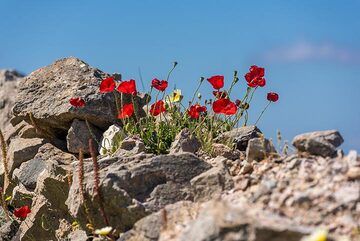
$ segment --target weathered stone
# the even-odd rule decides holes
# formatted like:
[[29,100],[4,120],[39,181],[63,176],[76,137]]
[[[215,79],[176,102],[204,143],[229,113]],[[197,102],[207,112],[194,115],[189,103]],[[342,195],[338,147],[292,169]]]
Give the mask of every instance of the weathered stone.
[[88,238],[85,231],[81,230],[76,230],[72,232],[71,232],[68,237],[69,241],[83,241],[88,239]]
[[228,159],[233,160],[239,159],[239,158],[241,154],[239,150],[234,150],[227,146],[223,144],[217,143],[213,143],[212,146],[212,154],[214,157],[218,156],[222,156]]
[[75,119],[72,124],[70,129],[69,130],[66,138],[67,140],[67,149],[72,153],[78,153],[81,148],[85,154],[89,154],[90,153],[89,148],[89,139],[95,139],[93,142],[95,146],[95,150],[99,149],[98,148],[97,143],[98,140],[99,142],[102,134],[101,131],[92,125],[90,123],[86,124],[86,121],[82,121]]
[[[117,117],[117,110],[115,102],[115,98],[112,93],[104,94],[99,93],[99,85],[103,78],[108,77],[109,75],[95,68],[76,58],[71,57],[59,60],[48,66],[39,69],[33,72],[23,80],[13,109],[14,115],[18,117],[12,122],[14,123],[24,120],[31,124],[29,113],[33,114],[33,119],[37,126],[42,129],[47,133],[57,136],[63,136],[70,127],[73,119],[86,120],[100,128],[105,129],[112,124],[118,122]],[[130,95],[124,95],[122,99],[124,103],[131,103],[133,98],[135,103],[135,108],[138,117],[145,114],[141,108],[148,98],[141,98],[137,96],[132,98]],[[81,108],[72,107],[69,103],[70,97],[82,97],[86,102],[85,107]]]
[[[120,158],[104,159],[99,161],[101,190],[104,198],[104,202],[105,212],[108,216],[111,226],[119,232],[127,230],[138,220],[146,215],[147,211],[156,211],[168,204],[176,202],[184,199],[191,200],[190,180],[194,177],[207,170],[210,169],[210,165],[202,161],[195,156],[189,153],[183,153],[175,155],[163,155],[150,158],[143,154],[135,156],[131,158]],[[99,212],[98,200],[94,192],[94,174],[90,163],[85,162],[84,179],[84,188],[86,193],[88,206],[96,225],[100,226],[104,225],[102,219],[98,218]],[[80,197],[79,182],[78,175],[74,175],[73,181],[67,201],[70,213],[78,220],[85,222],[83,202]],[[74,172],[79,168],[76,166]]]
[[173,142],[169,151],[170,153],[187,152],[194,153],[198,151],[201,146],[201,144],[197,138],[193,135],[191,135],[191,133],[189,129],[186,128],[182,130],[176,135],[174,142]]
[[219,197],[225,190],[229,190],[234,187],[234,183],[225,165],[214,167],[213,168],[197,176],[191,180],[191,184],[194,194],[194,201],[207,201],[214,198]]
[[38,176],[46,167],[46,163],[40,158],[34,158],[21,164],[19,168],[14,170],[13,175],[13,179],[17,180],[19,182],[27,188],[31,190],[34,190],[36,186]]
[[46,141],[43,139],[38,138],[26,139],[16,138],[11,141],[8,152],[8,161],[9,169],[10,173],[11,173],[23,163],[33,158],[37,153],[39,149]]
[[16,220],[11,220],[13,221],[9,221],[4,224],[0,226],[0,240],[3,241],[9,241],[13,240],[13,238],[18,230],[20,225],[19,224]]
[[128,137],[127,137],[121,142],[119,147],[112,156],[116,156],[120,157],[125,156],[132,156],[141,153],[145,151],[145,145],[144,143],[139,137],[135,136],[130,136]]
[[264,138],[254,138],[250,140],[249,141],[246,151],[246,157],[248,162],[256,161],[260,161],[264,159],[270,155],[272,153],[276,153],[276,150],[272,143],[268,140]]
[[344,140],[339,132],[335,130],[331,130],[327,131],[320,131],[302,134],[297,136],[293,138],[293,144],[298,150],[302,152],[306,152],[313,155],[319,155],[325,157],[330,156],[334,156],[336,153],[336,148],[342,144]]
[[17,207],[25,206],[26,205],[30,207],[32,203],[32,201],[35,195],[33,192],[27,190],[22,186],[19,185],[14,188],[12,193],[12,197],[10,202],[12,206]]
[[105,155],[113,153],[118,149],[121,143],[125,138],[126,137],[124,132],[120,126],[118,125],[111,125],[103,134],[103,135],[99,152],[101,155]]
[[15,70],[0,70],[0,129],[3,129],[2,130],[8,125],[10,120],[12,116],[11,110],[14,104],[15,98],[17,94],[19,81],[22,79],[23,75],[18,72]]

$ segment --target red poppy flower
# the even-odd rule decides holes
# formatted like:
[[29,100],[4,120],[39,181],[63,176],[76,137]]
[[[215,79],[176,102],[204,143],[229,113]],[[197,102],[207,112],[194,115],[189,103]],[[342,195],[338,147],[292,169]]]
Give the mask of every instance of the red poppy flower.
[[198,119],[200,115],[200,113],[204,112],[208,111],[207,110],[206,106],[202,106],[198,104],[197,104],[190,106],[190,107],[188,111],[189,116],[194,119]]
[[31,211],[29,207],[27,206],[23,206],[19,208],[14,210],[14,212],[13,212],[16,217],[19,218],[26,218],[27,216]]
[[232,115],[236,113],[237,112],[237,108],[236,104],[232,102],[228,99],[222,98],[224,99],[219,99],[214,102],[213,105],[213,111],[218,114],[220,113],[223,114],[228,115]]
[[214,89],[218,89],[218,90],[222,88],[224,85],[224,76],[216,75],[217,76],[213,76],[207,79],[213,87]]
[[150,111],[151,115],[156,116],[160,114],[161,113],[166,111],[165,104],[163,100],[160,100],[155,103],[151,105]]
[[168,86],[168,82],[165,80],[161,80],[161,81],[155,78],[155,79],[152,80],[152,82],[151,86],[156,89],[160,91],[165,91],[165,90]]
[[224,98],[228,98],[228,95],[226,91],[221,91],[217,90],[219,91],[213,91],[213,95],[218,99]]
[[121,119],[127,118],[132,116],[134,113],[134,107],[133,103],[128,103],[130,104],[124,104],[121,110],[119,110],[118,118]]
[[279,98],[279,95],[277,93],[273,92],[269,92],[267,95],[267,100],[268,100],[272,102],[277,102]]
[[264,77],[265,73],[265,69],[257,66],[255,65],[254,65],[250,67],[249,71],[245,76],[246,81],[248,82],[248,86],[251,87],[256,87],[260,86],[261,87],[265,86],[266,82]]
[[136,93],[137,93],[135,80],[131,79],[128,81],[124,81],[120,83],[117,89],[120,92],[125,94],[129,94],[136,95]]
[[109,77],[103,80],[102,81],[100,85],[100,93],[106,93],[111,92],[115,89],[116,85],[115,81],[113,77]]
[[83,107],[85,106],[85,102],[82,98],[78,97],[79,98],[71,98],[70,101],[69,101],[72,106],[77,107]]

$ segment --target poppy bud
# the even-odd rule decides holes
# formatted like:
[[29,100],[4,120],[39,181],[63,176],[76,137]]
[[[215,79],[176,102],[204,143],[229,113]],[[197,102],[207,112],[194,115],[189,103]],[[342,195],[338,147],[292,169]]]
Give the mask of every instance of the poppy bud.
[[236,83],[240,80],[238,79],[240,78],[236,77],[235,76],[234,83]]
[[198,93],[197,96],[200,100],[202,96],[201,93]]
[[242,102],[238,99],[236,99],[235,102],[236,106],[240,107],[241,103]]
[[200,82],[203,82],[205,78],[204,77],[200,77]]
[[241,108],[245,110],[249,109],[249,104],[247,103],[245,103],[241,105]]
[[178,62],[176,60],[173,64],[174,69],[178,64]]

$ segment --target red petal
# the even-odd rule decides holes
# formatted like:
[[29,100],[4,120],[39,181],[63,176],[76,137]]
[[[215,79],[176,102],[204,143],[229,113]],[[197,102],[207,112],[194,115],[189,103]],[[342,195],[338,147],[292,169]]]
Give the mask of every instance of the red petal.
[[26,218],[27,216],[31,211],[29,207],[27,206],[23,206],[19,208],[14,210],[14,215],[19,218]]
[[131,94],[135,95],[137,93],[135,80],[132,79],[128,81],[124,81],[120,83],[117,89],[120,92],[126,94]]
[[85,101],[81,98],[71,98],[70,101],[69,101],[72,106],[77,107],[84,107],[85,105]]
[[110,77],[105,79],[101,82],[100,87],[100,93],[106,93],[111,92],[115,89],[116,85],[115,81],[113,77]]
[[224,76],[216,75],[217,76],[213,76],[207,79],[213,87],[215,89],[221,89],[224,85]]
[[164,101],[160,100],[155,103],[151,105],[150,111],[151,115],[156,116],[163,112],[167,111],[166,110]]
[[273,92],[269,92],[267,95],[267,100],[268,100],[272,102],[277,102],[279,98],[279,95],[277,93]]
[[228,99],[217,99],[213,104],[213,110],[214,112],[219,114],[219,113],[227,115],[232,115],[236,113],[237,112],[237,108],[236,104],[232,102]]
[[165,90],[168,86],[168,82],[165,80],[161,80],[161,81],[155,78],[155,79],[152,80],[152,84],[151,86],[156,89],[160,91],[165,91]]
[[133,103],[128,103],[130,104],[124,104],[122,108],[119,112],[118,117],[120,119],[128,118],[132,116],[134,113],[134,108]]

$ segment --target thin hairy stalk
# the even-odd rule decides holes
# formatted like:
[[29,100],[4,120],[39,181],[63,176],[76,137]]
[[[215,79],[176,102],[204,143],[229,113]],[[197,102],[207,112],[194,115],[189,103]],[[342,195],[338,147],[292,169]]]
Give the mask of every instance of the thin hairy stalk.
[[100,187],[99,168],[96,152],[94,147],[93,140],[91,139],[89,139],[89,149],[92,159],[93,163],[94,177],[94,188],[95,196],[99,197],[98,198],[100,211],[106,225],[109,226],[109,222],[104,208],[103,199],[102,193]]
[[270,106],[271,102],[270,100],[269,102],[263,110],[259,116],[257,120],[254,125],[256,126],[259,121],[268,107]]
[[205,77],[201,77],[200,80],[200,82],[197,88],[194,93],[194,94],[190,103],[190,107],[192,105],[194,100],[196,96],[196,94],[199,90],[203,82],[204,78]]
[[10,182],[11,181],[8,167],[7,156],[7,147],[4,136],[2,131],[0,129],[0,142],[2,154],[2,160],[4,171],[4,186]]

